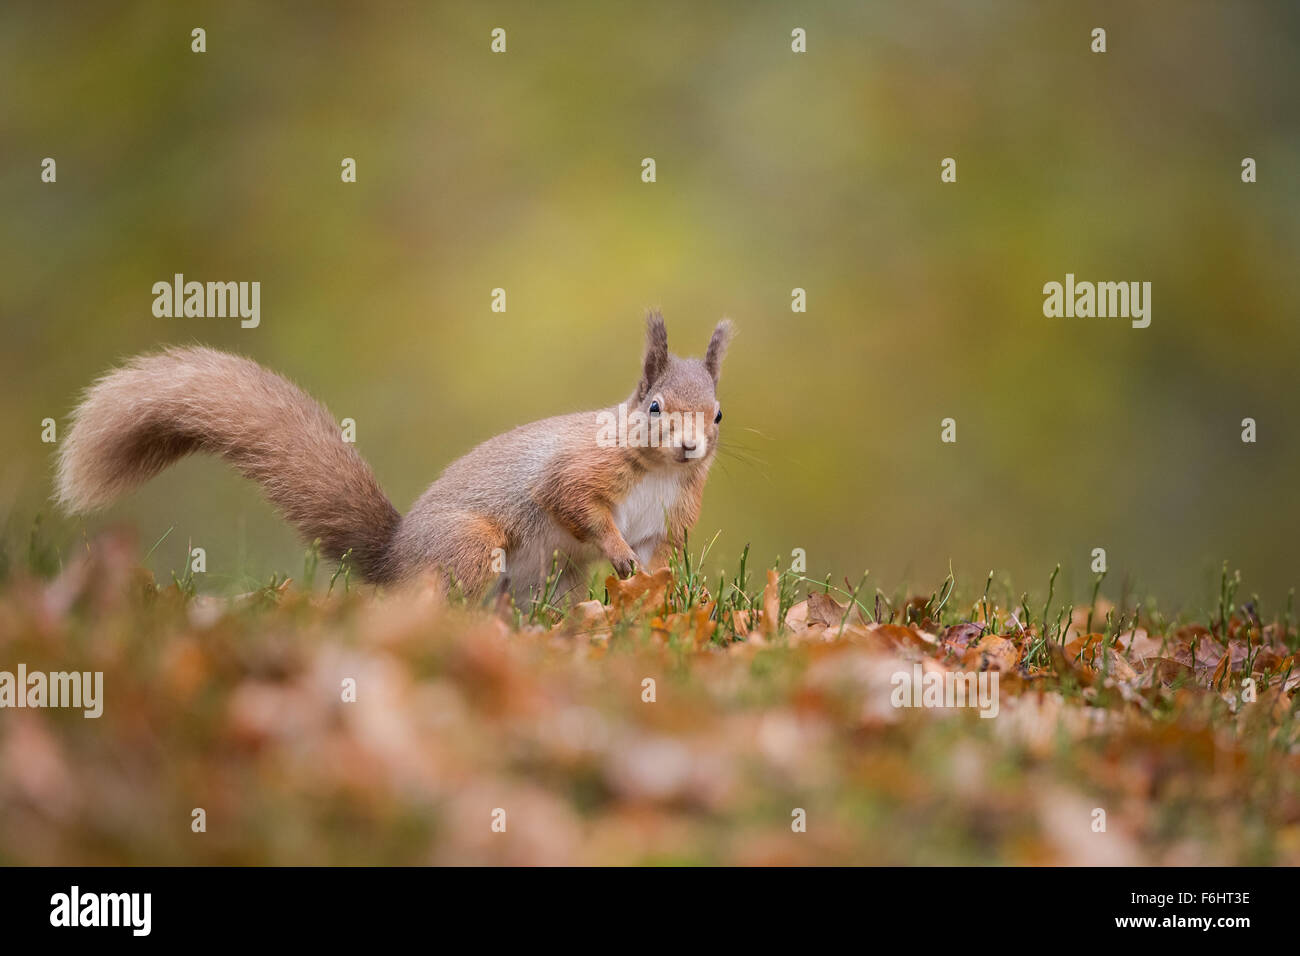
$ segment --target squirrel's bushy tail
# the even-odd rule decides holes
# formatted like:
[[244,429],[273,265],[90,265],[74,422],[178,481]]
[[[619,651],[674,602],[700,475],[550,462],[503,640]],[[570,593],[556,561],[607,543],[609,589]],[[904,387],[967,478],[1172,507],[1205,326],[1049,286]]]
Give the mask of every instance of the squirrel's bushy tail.
[[73,416],[72,427],[60,450],[56,481],[58,501],[70,511],[82,512],[100,508],[190,452],[205,451],[225,457],[242,475],[261,483],[265,494],[309,542],[320,539],[323,553],[336,560],[350,549],[349,564],[372,582],[394,578],[389,546],[401,517],[380,488],[371,469],[342,434],[329,412],[292,383],[246,358],[201,347],[187,347],[136,357],[91,385]]

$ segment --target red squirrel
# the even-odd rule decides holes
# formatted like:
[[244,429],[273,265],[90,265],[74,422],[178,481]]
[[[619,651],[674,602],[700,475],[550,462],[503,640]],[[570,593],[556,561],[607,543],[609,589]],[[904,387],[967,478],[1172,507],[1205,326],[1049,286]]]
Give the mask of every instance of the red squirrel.
[[[283,377],[246,358],[202,347],[175,347],[135,357],[92,384],[77,407],[57,463],[56,498],[74,514],[100,508],[190,452],[203,451],[223,456],[244,476],[260,483],[266,496],[309,543],[318,539],[326,557],[348,561],[367,581],[389,585],[432,570],[471,597],[484,594],[504,570],[511,590],[525,596],[544,584],[558,554],[561,594],[582,581],[591,562],[606,558],[620,577],[663,563],[698,517],[705,481],[715,453],[722,413],[715,392],[732,325],[726,319],[716,326],[703,359],[683,359],[669,353],[663,316],[650,312],[640,379],[625,406],[546,418],[493,437],[449,465],[403,517],[389,501],[372,472],[325,407]],[[602,440],[602,425],[622,413],[652,424],[694,421],[699,427],[668,427],[659,441]]]

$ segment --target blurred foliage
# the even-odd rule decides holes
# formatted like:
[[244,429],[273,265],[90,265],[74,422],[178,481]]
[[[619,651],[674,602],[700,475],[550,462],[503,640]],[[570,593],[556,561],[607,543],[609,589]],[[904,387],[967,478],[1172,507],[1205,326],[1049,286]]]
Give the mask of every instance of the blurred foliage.
[[[386,596],[338,588],[331,597],[277,581],[233,600],[188,593],[182,581],[161,587],[140,567],[129,539],[107,535],[84,547],[58,576],[46,582],[19,569],[0,588],[0,662],[24,661],[29,671],[102,671],[102,715],[92,720],[65,708],[0,711],[0,864],[682,864],[1300,864],[1300,761],[1294,614],[1261,618],[1225,574],[1219,619],[1204,625],[1167,623],[1100,599],[1063,616],[1048,604],[1043,615],[950,587],[861,613],[836,593],[814,587],[788,608],[779,572],[761,574],[739,610],[728,591],[664,572],[606,583],[609,601],[588,601],[546,624],[511,624],[510,615],[448,601],[425,581]],[[996,717],[983,720],[974,709],[903,709],[891,705],[896,673],[976,671],[998,676]],[[205,810],[205,832],[192,830],[193,809]],[[806,832],[792,830],[798,808],[806,813]],[[497,810],[505,812],[505,833],[491,829]]]
[[[1300,433],[1295,420],[1297,206],[1300,9],[1295,4],[1168,0],[1150,3],[719,3],[269,4],[242,1],[200,4],[7,2],[0,11],[0,381],[0,505],[22,534],[48,496],[51,446],[39,443],[41,418],[65,419],[79,389],[118,359],[166,343],[197,341],[241,351],[290,376],[358,426],[359,445],[401,509],[451,460],[480,440],[525,420],[620,400],[636,380],[643,307],[662,305],[675,349],[698,354],[723,313],[740,327],[722,379],[726,442],[697,529],[727,553],[808,554],[812,576],[867,567],[886,582],[1001,571],[1025,581],[1062,562],[1061,592],[1083,597],[1090,549],[1107,547],[1114,572],[1177,603],[1194,598],[1227,556],[1270,594],[1294,585]],[[176,529],[150,561],[161,578],[184,564],[180,544],[201,541],[209,555],[208,589],[234,591],[298,564],[299,546],[252,489],[213,461],[179,466],[93,522],[129,521],[149,543]],[[1117,320],[1045,320],[1041,287],[1064,276],[1153,282],[1153,325],[1140,332]],[[262,327],[244,332],[230,319],[155,319],[150,285],[179,271],[194,279],[261,281]],[[1089,30],[1108,29],[1109,53],[1089,53]],[[939,421],[957,418],[959,443],[939,444]],[[489,53],[489,30],[508,29],[508,54]],[[791,27],[807,28],[809,53],[790,53]],[[58,184],[38,181],[42,157],[58,159]],[[1259,161],[1259,183],[1240,183],[1241,157]],[[1242,445],[1239,421],[1258,420],[1260,443]],[[939,161],[957,158],[958,183],[939,183]],[[359,182],[339,182],[342,157],[357,158]],[[808,289],[808,314],[788,310],[794,286]],[[507,288],[508,313],[489,312],[489,291]],[[643,156],[658,160],[658,183],[639,181]],[[207,53],[190,53],[192,27],[207,29]],[[64,526],[65,544],[84,534],[79,521]]]

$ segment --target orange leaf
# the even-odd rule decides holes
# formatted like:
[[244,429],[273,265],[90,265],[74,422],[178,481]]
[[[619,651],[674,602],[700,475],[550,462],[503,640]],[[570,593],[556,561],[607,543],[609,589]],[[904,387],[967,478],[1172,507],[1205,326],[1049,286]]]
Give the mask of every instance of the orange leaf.
[[611,574],[605,581],[610,598],[610,604],[616,619],[621,619],[634,610],[654,612],[663,610],[668,587],[671,582],[671,569],[662,568],[652,574],[639,571],[627,579],[621,580]]

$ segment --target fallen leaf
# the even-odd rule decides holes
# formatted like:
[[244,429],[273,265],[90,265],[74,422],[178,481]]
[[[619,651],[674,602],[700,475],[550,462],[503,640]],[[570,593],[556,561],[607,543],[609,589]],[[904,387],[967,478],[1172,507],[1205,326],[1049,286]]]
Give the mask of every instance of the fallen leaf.
[[639,570],[629,578],[621,580],[613,575],[608,576],[605,583],[610,597],[610,605],[614,612],[615,620],[620,620],[632,611],[649,612],[663,609],[668,588],[671,583],[671,569],[662,568],[651,574]]
[[980,637],[984,632],[984,625],[967,622],[950,626],[943,632],[941,643],[955,648],[962,649],[966,648],[970,642]]
[[1020,659],[1021,651],[1011,640],[995,635],[986,635],[975,647],[969,648],[963,658],[964,665],[977,671],[994,670],[1004,673],[1014,670]]

